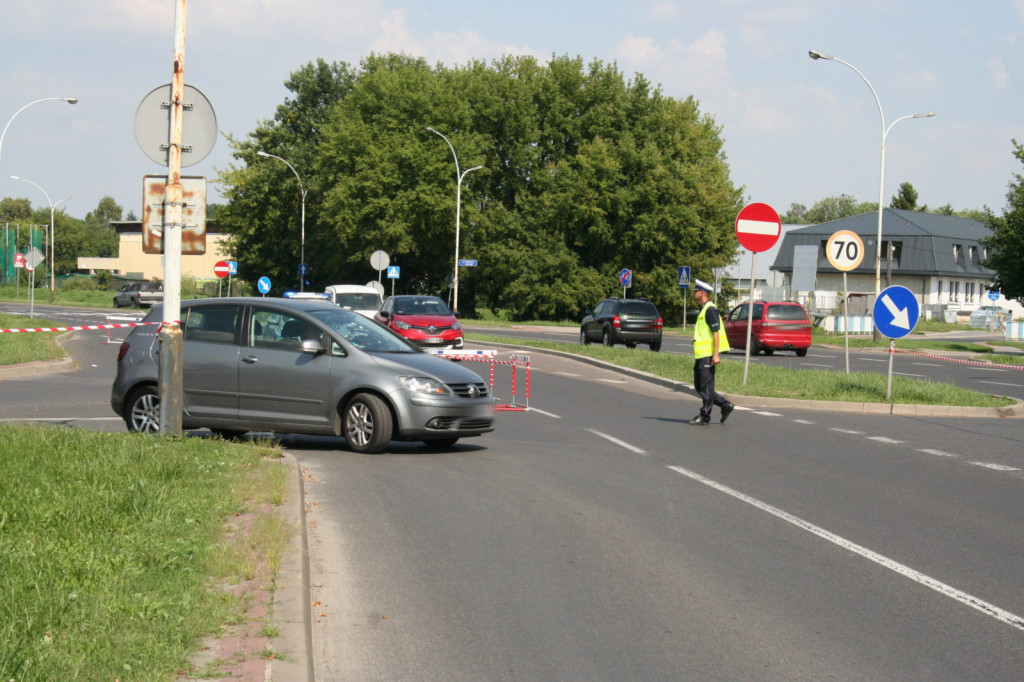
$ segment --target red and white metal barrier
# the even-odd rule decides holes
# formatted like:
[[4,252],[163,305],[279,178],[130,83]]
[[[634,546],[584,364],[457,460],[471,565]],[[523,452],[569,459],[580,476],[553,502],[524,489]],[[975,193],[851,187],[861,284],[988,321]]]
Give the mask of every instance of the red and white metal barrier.
[[[489,366],[489,386],[491,394],[494,395],[494,380],[495,366],[511,366],[511,403],[494,406],[497,411],[527,411],[530,393],[530,359],[528,355],[512,354],[509,360],[501,360],[495,359],[496,351],[492,350],[471,351],[465,350],[435,350],[430,352],[439,357],[456,360],[487,362]],[[517,371],[520,367],[524,369],[524,404],[517,403]]]

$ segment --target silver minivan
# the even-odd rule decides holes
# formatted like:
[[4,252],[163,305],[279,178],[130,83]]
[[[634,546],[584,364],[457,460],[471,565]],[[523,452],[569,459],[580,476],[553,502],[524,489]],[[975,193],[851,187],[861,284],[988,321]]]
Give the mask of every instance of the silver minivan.
[[[350,449],[371,454],[384,451],[391,440],[418,441],[447,447],[464,438],[493,431],[494,405],[487,382],[463,365],[425,353],[401,337],[362,316],[326,301],[247,297],[182,301],[183,363],[182,428],[205,428],[228,437],[252,431],[344,436]],[[158,359],[158,324],[162,318],[162,306],[156,306],[143,321],[149,324],[134,328],[119,349],[110,405],[132,431],[159,432]]]

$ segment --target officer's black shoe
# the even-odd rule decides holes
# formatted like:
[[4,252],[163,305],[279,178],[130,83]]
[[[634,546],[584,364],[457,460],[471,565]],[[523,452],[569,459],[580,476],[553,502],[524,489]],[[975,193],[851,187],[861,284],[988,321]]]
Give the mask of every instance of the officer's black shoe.
[[704,419],[700,414],[687,422],[692,425],[703,425],[705,426],[710,424],[710,419]]
[[721,416],[720,423],[724,423],[735,408],[735,405],[729,403],[721,407]]

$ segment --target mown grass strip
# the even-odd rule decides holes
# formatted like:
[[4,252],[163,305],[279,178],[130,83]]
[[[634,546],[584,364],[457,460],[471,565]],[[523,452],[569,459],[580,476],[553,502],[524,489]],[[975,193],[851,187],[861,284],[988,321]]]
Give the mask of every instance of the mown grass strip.
[[[825,370],[791,369],[754,363],[749,365],[747,386],[742,383],[743,359],[728,354],[717,372],[716,388],[725,393],[751,396],[862,403],[886,403],[886,374],[859,372],[850,374]],[[692,383],[692,357],[634,349],[531,340],[474,333],[470,337],[473,341],[484,344],[488,342],[554,350],[590,357],[676,381]],[[1013,400],[972,391],[954,385],[899,376],[893,376],[892,403],[905,404],[989,407],[1000,407],[1015,404]]]
[[[205,438],[171,438],[95,432],[67,428],[0,425],[0,594],[0,679],[20,682],[81,679],[166,680],[188,668],[188,657],[202,639],[239,616],[240,604],[217,585],[245,578],[237,560],[225,560],[221,536],[225,521],[256,500],[280,499],[282,486],[274,480],[282,466],[265,461],[268,448]],[[251,566],[255,559],[244,559],[242,565]]]

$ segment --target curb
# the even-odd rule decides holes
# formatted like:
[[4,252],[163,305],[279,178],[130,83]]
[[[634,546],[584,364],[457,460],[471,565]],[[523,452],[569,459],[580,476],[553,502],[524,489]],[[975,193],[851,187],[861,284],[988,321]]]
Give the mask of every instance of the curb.
[[284,450],[281,464],[288,469],[290,479],[285,500],[278,510],[287,526],[294,530],[275,579],[272,624],[278,628],[279,635],[271,640],[271,648],[278,654],[270,662],[265,679],[314,682],[315,678],[312,654],[312,616],[310,598],[310,570],[302,472],[294,455]]
[[[808,409],[837,412],[880,414],[887,414],[895,416],[976,418],[1013,418],[1024,417],[1024,400],[1012,405],[998,408],[877,403],[856,403],[829,401],[774,398],[720,393],[736,405],[749,408]],[[574,360],[620,373],[624,375],[681,392],[694,390],[692,384],[677,381],[600,360],[563,351],[498,343],[488,343],[493,346],[548,354]]]

